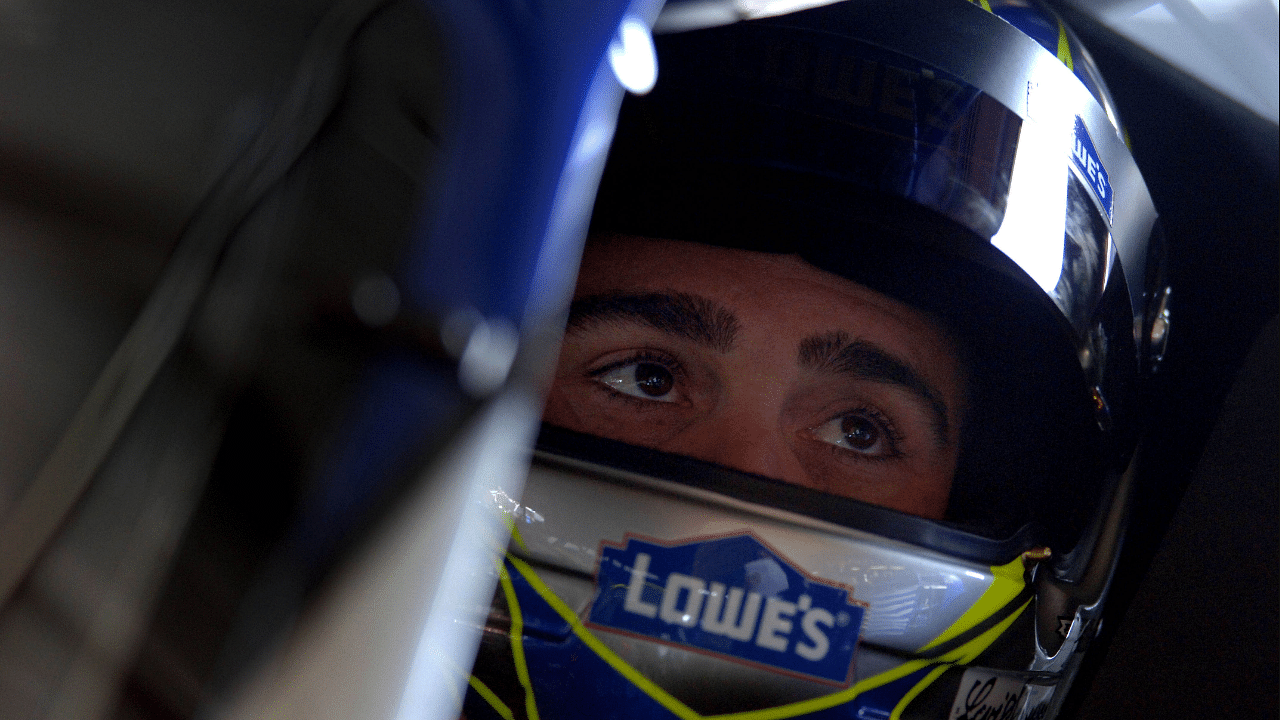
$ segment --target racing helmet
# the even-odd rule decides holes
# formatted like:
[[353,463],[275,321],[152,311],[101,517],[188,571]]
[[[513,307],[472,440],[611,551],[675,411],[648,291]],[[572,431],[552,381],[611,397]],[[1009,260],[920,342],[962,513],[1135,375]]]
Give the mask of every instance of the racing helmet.
[[620,234],[789,256],[918,309],[953,337],[966,374],[966,398],[956,466],[944,516],[925,517],[612,438],[607,429],[543,427],[523,498],[492,497],[512,531],[463,711],[468,718],[899,718],[1054,717],[1096,629],[1120,545],[1141,424],[1140,389],[1162,357],[1169,319],[1157,217],[1106,89],[1087,54],[1055,15],[1023,2],[853,0],[836,4],[686,2],[668,4],[654,25],[659,78],[651,93],[626,99],[595,206],[591,232],[598,237]]

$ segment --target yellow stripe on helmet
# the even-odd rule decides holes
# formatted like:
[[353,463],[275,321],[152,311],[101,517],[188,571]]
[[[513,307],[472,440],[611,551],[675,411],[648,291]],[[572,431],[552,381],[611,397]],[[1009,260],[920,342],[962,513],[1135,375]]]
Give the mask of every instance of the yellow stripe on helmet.
[[1029,597],[1018,609],[1003,620],[977,637],[943,656],[940,660],[941,664],[907,692],[895,707],[890,716],[890,720],[900,720],[902,712],[920,693],[937,679],[941,674],[954,665],[966,665],[972,662],[1009,628],[1030,603]]
[[491,707],[504,720],[514,720],[514,714],[510,708],[486,685],[478,678],[472,674],[469,679],[469,684]]
[[[610,649],[583,624],[577,613],[555,594],[528,564],[509,554],[507,560],[542,599],[567,622],[574,633],[583,643],[630,682],[681,720],[782,720],[830,708],[852,701],[860,694],[902,678],[932,665],[937,666],[903,696],[891,717],[898,718],[905,706],[953,664],[967,664],[977,657],[1008,628],[1026,607],[1030,600],[995,626],[939,658],[931,660],[911,660],[881,674],[865,679],[846,689],[827,695],[771,708],[707,716],[699,714],[645,676]],[[943,641],[973,627],[1013,600],[1024,586],[1021,558],[1005,566],[993,567],[994,581],[975,606],[930,645]],[[513,588],[508,592],[511,581],[503,569],[504,589],[511,607],[513,655],[517,649],[516,622],[520,616]],[[516,664],[522,683],[526,683],[528,676],[521,651]],[[528,701],[532,707],[532,690],[526,685]]]
[[500,567],[500,580],[509,611],[511,622],[509,634],[517,677],[525,691],[525,704],[526,714],[529,720],[539,720],[534,693],[523,648],[523,617],[511,578],[505,567]]
[[1072,54],[1070,48],[1069,38],[1065,27],[1059,19],[1058,24],[1059,33],[1057,51],[1057,58],[1069,69],[1074,71]]
[[1020,556],[1013,561],[1002,566],[991,566],[993,578],[990,586],[969,609],[949,627],[919,650],[923,652],[952,639],[971,629],[992,616],[1011,602],[1026,588],[1024,559]]
[[682,720],[698,720],[703,717],[651,681],[611,650],[583,625],[577,614],[570,608],[542,581],[531,567],[509,553],[507,559],[542,599],[568,623],[575,634],[593,651],[628,680]]
[[900,720],[902,713],[910,703],[942,674],[951,667],[949,664],[941,664],[930,672],[922,681],[918,683],[908,691],[894,708],[890,716],[890,720]]
[[503,511],[502,516],[511,536],[512,540],[516,543],[518,547],[528,553],[529,548],[523,539],[518,527],[511,513]]

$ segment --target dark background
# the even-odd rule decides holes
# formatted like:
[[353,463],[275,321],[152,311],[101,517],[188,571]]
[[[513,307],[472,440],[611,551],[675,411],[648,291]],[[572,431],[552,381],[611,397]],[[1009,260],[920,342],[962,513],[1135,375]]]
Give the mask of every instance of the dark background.
[[1277,354],[1279,214],[1277,127],[1066,7],[1064,15],[1097,60],[1130,133],[1134,152],[1164,223],[1168,242],[1174,318],[1168,354],[1152,400],[1151,428],[1144,449],[1144,469],[1123,563],[1117,573],[1112,600],[1126,611],[1111,617],[1101,639],[1109,646],[1087,698],[1080,699],[1082,718],[1276,717],[1280,690],[1277,568],[1280,467],[1277,463],[1280,358]]

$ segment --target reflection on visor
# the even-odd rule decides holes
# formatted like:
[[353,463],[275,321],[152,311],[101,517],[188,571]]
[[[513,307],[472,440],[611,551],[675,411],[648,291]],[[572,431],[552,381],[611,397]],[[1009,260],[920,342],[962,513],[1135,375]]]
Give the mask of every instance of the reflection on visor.
[[[1116,205],[1115,167],[1107,167],[1072,100],[1057,95],[1053,83],[1035,87],[1036,114],[1026,121],[995,98],[956,77],[904,55],[846,37],[794,26],[778,32],[791,19],[785,17],[724,31],[719,28],[658,38],[664,66],[673,69],[648,97],[628,99],[597,206],[596,225],[607,230],[776,250],[780,240],[750,236],[752,222],[765,234],[802,219],[816,228],[893,223],[887,206],[931,210],[993,246],[1054,300],[1076,333],[1076,345],[1084,347],[1114,256],[1111,216],[1129,208]],[[949,237],[919,237],[922,242],[965,257],[974,252]],[[703,239],[732,224],[736,239]],[[698,73],[679,73],[685,67],[700,67]],[[1097,270],[1082,272],[1081,262]]]
[[[940,212],[986,238],[995,233],[1003,218],[1021,119],[992,98],[957,79],[887,50],[811,34],[780,37],[772,33],[742,32],[709,49],[698,42],[670,47],[670,63],[696,62],[680,56],[683,51],[723,59],[718,76],[703,80],[715,88],[706,98],[707,86],[681,86],[679,77],[657,90],[656,103],[672,102],[668,110],[690,114],[673,119],[675,126],[696,127],[690,120],[707,102],[725,107],[712,117],[737,118],[731,126],[707,128],[683,136],[658,139],[673,156],[711,163],[742,164],[744,158],[753,158],[758,167],[803,171],[866,189],[903,197]],[[769,127],[768,134],[743,129]]]

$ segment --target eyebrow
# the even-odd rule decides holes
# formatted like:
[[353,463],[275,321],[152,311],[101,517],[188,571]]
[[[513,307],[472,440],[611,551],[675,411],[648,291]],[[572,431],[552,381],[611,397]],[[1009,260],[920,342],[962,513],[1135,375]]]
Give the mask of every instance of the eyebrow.
[[851,339],[844,331],[835,331],[804,339],[800,344],[797,361],[802,367],[819,371],[851,375],[858,378],[901,387],[925,403],[932,416],[932,426],[939,447],[950,443],[948,434],[949,426],[948,409],[938,390],[922,378],[908,363],[876,345],[862,340]]
[[597,323],[630,322],[647,326],[664,333],[687,339],[697,344],[722,352],[732,350],[740,325],[738,319],[730,312],[707,298],[687,293],[607,293],[580,298],[571,302],[568,325],[568,332],[584,330]]

